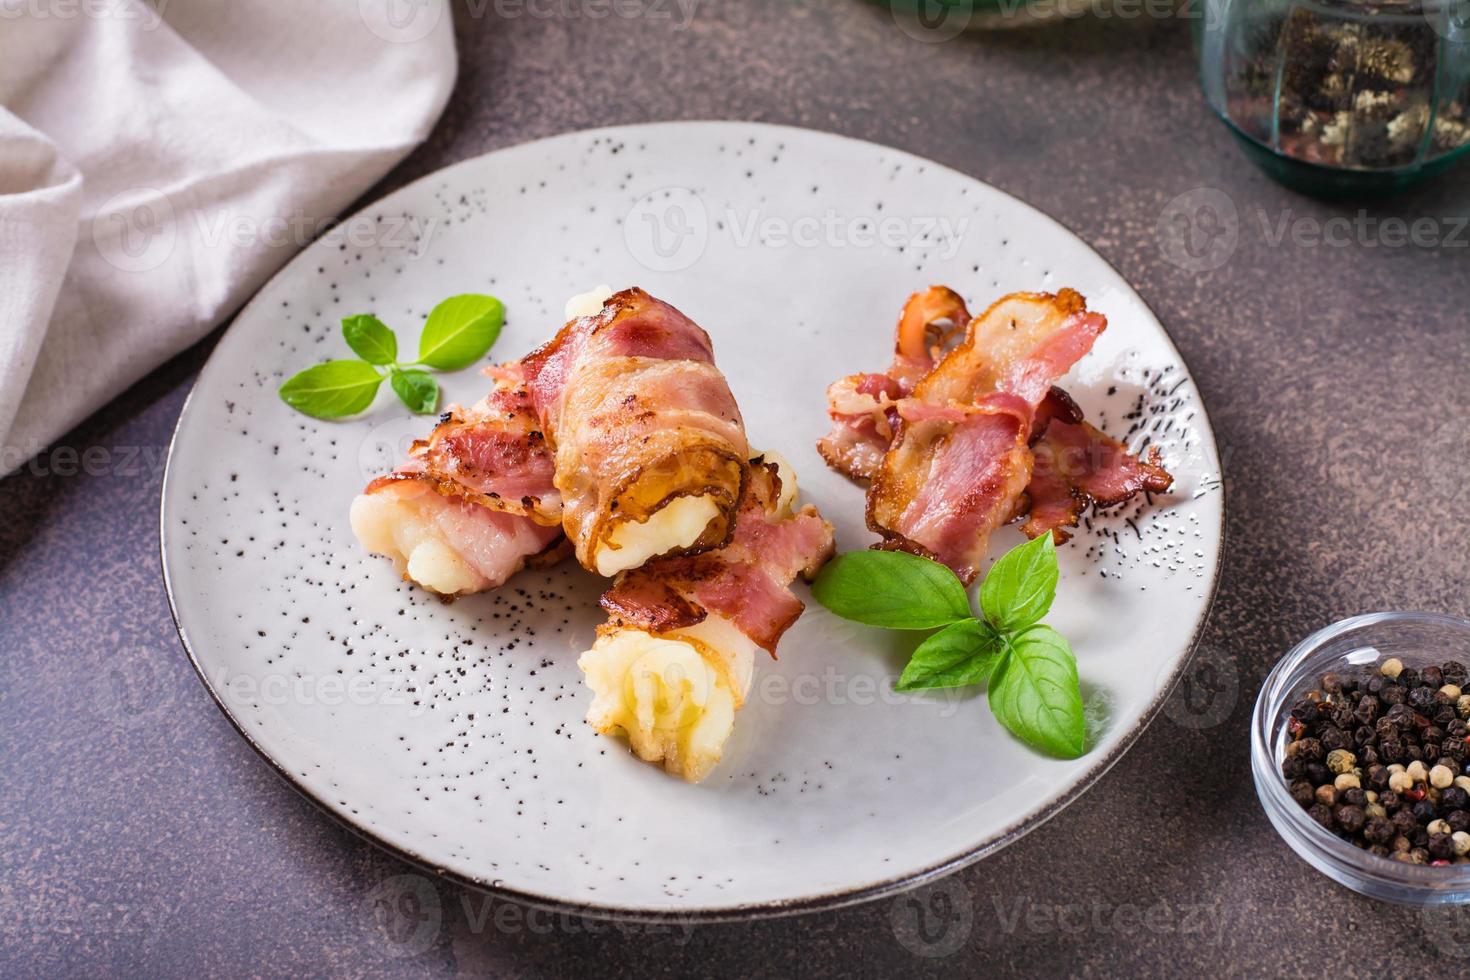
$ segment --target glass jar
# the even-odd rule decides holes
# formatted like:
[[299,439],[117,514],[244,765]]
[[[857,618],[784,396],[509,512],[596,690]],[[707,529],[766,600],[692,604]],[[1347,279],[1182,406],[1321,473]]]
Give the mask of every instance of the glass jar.
[[1470,865],[1435,866],[1400,863],[1356,847],[1320,826],[1292,797],[1281,769],[1293,701],[1319,686],[1322,675],[1329,672],[1348,674],[1375,668],[1390,656],[1415,669],[1449,660],[1470,661],[1470,620],[1430,613],[1386,612],[1353,617],[1321,630],[1298,644],[1273,668],[1258,696],[1252,719],[1252,771],[1257,794],[1271,824],[1296,855],[1333,880],[1369,897],[1424,907],[1470,903]]
[[1303,191],[1330,196],[1396,190],[1447,167],[1470,147],[1470,0],[1197,0],[1193,13],[1201,81],[1207,102],[1235,134],[1249,155],[1280,181]]

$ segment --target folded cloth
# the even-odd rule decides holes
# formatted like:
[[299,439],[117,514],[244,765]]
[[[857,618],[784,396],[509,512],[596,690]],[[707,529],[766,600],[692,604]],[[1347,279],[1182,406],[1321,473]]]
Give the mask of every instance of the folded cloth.
[[425,138],[446,103],[457,70],[451,18],[445,0],[137,0],[87,0],[75,3],[0,0],[0,475],[18,467],[150,370],[221,323],[300,248],[327,229],[337,215]]

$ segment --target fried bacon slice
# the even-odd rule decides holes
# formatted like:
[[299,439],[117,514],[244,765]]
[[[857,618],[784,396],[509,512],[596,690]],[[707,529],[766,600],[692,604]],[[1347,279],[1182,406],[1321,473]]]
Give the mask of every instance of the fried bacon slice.
[[835,425],[817,447],[831,467],[858,481],[869,481],[867,516],[869,527],[885,538],[879,547],[910,551],[946,563],[967,582],[973,580],[993,530],[1031,512],[1022,529],[1033,537],[1049,530],[1062,541],[1088,503],[1115,504],[1142,490],[1161,492],[1172,482],[1154,450],[1142,461],[1089,425],[1068,394],[1054,384],[1090,349],[1107,324],[1074,290],[1008,294],[958,331],[954,317],[966,315],[963,302],[949,289],[933,287],[910,298],[900,319],[894,364],[886,374],[849,375],[829,388],[829,413]]
[[405,578],[446,597],[495,589],[525,565],[546,565],[562,559],[568,550],[561,528],[561,500],[553,484],[554,462],[542,436],[518,365],[492,369],[497,385],[485,399],[468,409],[451,407],[427,439],[414,442],[404,463],[391,474],[375,479],[353,503],[349,517],[355,534],[368,551],[389,557]]
[[746,474],[748,451],[743,422],[725,378],[715,366],[709,336],[675,308],[636,288],[614,294],[596,315],[573,319],[550,341],[520,363],[543,432],[555,456],[555,483],[563,504],[562,522],[580,563],[589,570],[610,576],[661,555],[698,553],[720,547],[729,541]]
[[609,616],[593,646],[578,661],[595,698],[586,719],[601,733],[627,736],[637,756],[689,781],[701,780],[720,759],[736,713],[747,697],[758,649],[774,655],[781,636],[800,615],[804,605],[788,588],[798,575],[811,579],[833,552],[833,529],[812,506],[795,509],[796,483],[788,464],[770,454],[753,460],[731,540],[724,548],[699,555],[663,558],[621,575],[601,600]]
[[828,389],[829,413],[835,424],[831,433],[817,444],[819,452],[831,467],[854,480],[870,480],[892,442],[897,423],[896,403],[907,396],[933,368],[954,338],[962,333],[972,318],[962,298],[947,287],[935,286],[909,297],[900,318],[893,362],[887,373],[866,373],[847,376],[833,383]]
[[1031,481],[1026,492],[1030,502],[1029,516],[1021,531],[1034,538],[1050,530],[1060,542],[1071,536],[1063,529],[1076,526],[1087,505],[1110,506],[1124,502],[1140,492],[1163,493],[1171,487],[1173,478],[1162,466],[1158,448],[1150,447],[1142,459],[1085,421],[1070,422],[1054,417],[1031,448],[1035,459]]

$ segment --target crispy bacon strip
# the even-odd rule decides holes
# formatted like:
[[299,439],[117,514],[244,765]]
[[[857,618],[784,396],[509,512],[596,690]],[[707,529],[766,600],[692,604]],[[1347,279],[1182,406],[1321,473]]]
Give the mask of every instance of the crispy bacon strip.
[[748,448],[741,416],[724,377],[714,365],[712,345],[706,333],[676,309],[635,288],[615,294],[598,315],[576,319],[521,362],[534,408],[555,454],[555,483],[563,499],[563,524],[583,566],[597,571],[596,557],[619,524],[642,522],[680,496],[709,496],[719,511],[687,551],[692,553],[721,546],[729,539],[747,467]]
[[893,363],[886,374],[857,374],[840,379],[828,388],[829,414],[834,424],[831,433],[818,443],[817,449],[829,465],[853,480],[871,480],[893,439],[897,421],[895,407],[934,367],[947,347],[972,319],[962,297],[946,287],[935,286],[909,297],[899,320]]
[[520,364],[513,362],[485,370],[496,379],[496,387],[487,397],[468,410],[454,405],[440,417],[440,422],[427,439],[414,442],[409,451],[409,458],[398,472],[424,475],[438,484],[441,493],[461,497],[498,511],[528,517],[545,526],[561,526],[561,497],[554,485],[555,460],[540,429]]
[[853,479],[869,482],[868,525],[885,538],[879,547],[907,550],[947,563],[968,582],[976,574],[991,532],[1031,511],[1023,530],[1033,536],[1050,530],[1061,540],[1087,505],[1118,503],[1140,490],[1166,489],[1171,479],[1153,451],[1142,461],[1086,423],[1079,407],[1055,382],[1088,351],[1107,324],[1075,291],[1065,289],[1056,294],[1018,293],[1003,298],[966,326],[963,339],[945,354],[956,333],[942,324],[964,310],[963,302],[950,291],[935,286],[910,298],[900,319],[894,364],[886,374],[852,375],[833,384],[828,391],[833,431],[817,445],[829,465]]
[[1104,317],[1086,310],[1084,299],[1071,289],[1056,294],[1013,294],[998,301],[969,325],[964,340],[923,379],[899,408],[900,427],[873,480],[868,494],[867,523],[885,539],[885,546],[925,555],[946,564],[967,583],[975,577],[993,531],[1015,517],[1020,499],[1031,479],[1032,456],[1028,445],[1035,413],[1056,380],[1083,356],[1107,324]]
[[622,575],[600,600],[614,627],[634,627],[657,635],[697,625],[712,612],[731,620],[744,635],[774,656],[779,639],[805,609],[788,587],[797,576],[812,577],[834,551],[833,529],[811,505],[788,515],[777,510],[782,488],[776,464],[752,464],[731,542],[723,548],[702,555],[659,559]]
[[1084,421],[1071,422],[1053,418],[1033,447],[1035,461],[1032,480],[1026,491],[1030,499],[1030,516],[1021,529],[1031,538],[1050,530],[1059,543],[1071,536],[1063,528],[1077,526],[1082,511],[1091,504],[1108,507],[1126,501],[1140,492],[1163,493],[1172,485],[1173,477],[1162,467],[1158,447],[1150,447],[1142,459],[1130,453],[1125,446]]

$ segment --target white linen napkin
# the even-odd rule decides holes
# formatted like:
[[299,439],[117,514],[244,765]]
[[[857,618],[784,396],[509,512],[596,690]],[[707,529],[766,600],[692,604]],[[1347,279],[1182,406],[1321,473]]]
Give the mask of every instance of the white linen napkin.
[[0,0],[0,476],[16,468],[163,361],[204,336],[423,139],[442,112],[457,73],[451,16],[441,0]]

